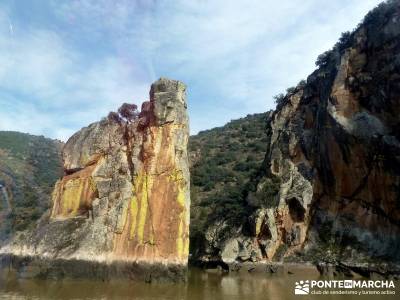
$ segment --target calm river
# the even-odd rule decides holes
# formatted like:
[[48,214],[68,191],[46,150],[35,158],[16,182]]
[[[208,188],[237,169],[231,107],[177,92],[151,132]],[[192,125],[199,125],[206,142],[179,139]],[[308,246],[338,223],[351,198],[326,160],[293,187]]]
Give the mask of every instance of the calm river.
[[[145,300],[166,299],[188,299],[193,300],[202,299],[223,300],[221,299],[238,300],[249,299],[253,300],[266,299],[276,300],[285,299],[383,299],[399,299],[394,295],[375,295],[371,296],[339,295],[314,295],[300,296],[294,294],[295,281],[321,279],[315,271],[307,269],[296,270],[293,274],[283,273],[279,274],[239,273],[223,274],[191,268],[189,274],[188,282],[178,284],[156,283],[148,284],[140,282],[106,282],[90,280],[47,281],[43,280],[28,280],[8,281],[3,278],[0,282],[0,299],[20,300],[25,299],[33,300],[74,299],[78,300],[107,299],[141,299]],[[396,286],[397,297],[399,293]]]

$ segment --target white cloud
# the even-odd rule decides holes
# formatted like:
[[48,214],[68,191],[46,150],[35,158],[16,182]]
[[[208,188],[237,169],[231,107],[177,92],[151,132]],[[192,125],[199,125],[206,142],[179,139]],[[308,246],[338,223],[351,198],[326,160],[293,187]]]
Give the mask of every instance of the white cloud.
[[[205,101],[208,105],[202,113],[192,112],[192,126],[195,132],[205,126],[221,125],[231,118],[241,116],[249,112],[260,112],[273,107],[273,96],[304,78],[314,70],[314,61],[318,55],[332,47],[343,31],[352,30],[367,12],[379,2],[375,0],[359,1],[322,1],[318,0],[296,1],[291,0],[271,1],[183,1],[162,2],[154,9],[141,16],[146,26],[139,25],[128,30],[131,40],[126,40],[124,46],[129,49],[136,47],[142,48],[142,52],[146,53],[155,69],[156,76],[165,71],[190,82],[195,82],[199,89],[212,90],[212,99],[194,99],[193,102]],[[210,114],[215,115],[215,111],[219,112],[216,118],[209,118]],[[151,26],[147,26],[148,19],[152,20]]]
[[[274,106],[272,96],[293,85],[313,71],[317,55],[330,48],[339,37],[341,32],[354,28],[364,15],[380,1],[374,0],[323,1],[319,0],[284,0],[276,1],[254,0],[211,0],[141,1],[75,0],[62,2],[52,1],[51,10],[55,12],[60,30],[56,31],[47,26],[19,28],[14,24],[14,34],[10,35],[8,17],[0,14],[0,90],[9,91],[14,95],[14,101],[32,99],[31,109],[43,117],[43,123],[31,118],[31,128],[55,137],[64,135],[98,119],[123,101],[146,100],[150,82],[161,76],[169,76],[189,83],[189,101],[193,132],[222,124],[232,118],[240,117],[248,113],[264,111]],[[1,111],[0,116],[18,118],[16,109],[11,105],[8,112]],[[6,129],[11,124],[4,121],[0,123],[0,129]],[[21,128],[29,128],[26,119]]]
[[[92,60],[89,53],[81,53],[74,48],[69,46],[57,33],[48,30],[35,28],[16,31],[14,35],[10,35],[5,32],[5,27],[0,26],[0,104],[2,108],[0,112],[0,130],[16,130],[38,134],[45,134],[51,137],[66,140],[67,135],[107,114],[111,110],[115,110],[123,101],[140,102],[147,99],[149,84],[140,76],[140,72],[134,64],[119,57],[110,55]],[[4,24],[6,17],[3,13],[0,17],[0,24]]]

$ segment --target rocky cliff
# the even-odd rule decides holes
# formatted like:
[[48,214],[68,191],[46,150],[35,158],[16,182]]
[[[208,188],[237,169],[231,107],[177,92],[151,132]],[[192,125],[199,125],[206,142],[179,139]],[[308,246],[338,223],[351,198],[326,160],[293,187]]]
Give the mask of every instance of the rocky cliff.
[[205,235],[206,246],[201,260],[221,260],[228,263],[244,261],[266,261],[279,260],[284,257],[288,260],[325,261],[350,265],[382,261],[400,263],[400,130],[400,0],[385,2],[368,14],[360,25],[351,33],[345,33],[334,48],[320,56],[317,61],[318,69],[296,87],[289,90],[285,96],[278,98],[277,108],[268,121],[266,153],[264,164],[244,197],[251,212],[242,222],[233,226],[226,219],[222,219],[210,226]]
[[[188,119],[186,109],[185,85],[180,82],[161,78],[151,86],[150,101],[143,103],[141,112],[132,114],[128,119],[113,112],[109,117],[80,130],[69,139],[63,150],[63,156],[65,176],[58,180],[52,194],[52,208],[49,214],[42,217],[36,229],[19,235],[1,249],[5,262],[9,262],[7,255],[13,255],[11,262],[18,267],[20,260],[26,260],[37,272],[38,276],[88,275],[106,277],[117,275],[148,280],[164,277],[181,278],[187,264],[189,241],[190,181],[187,155],[188,129]],[[83,271],[79,264],[90,266]]]

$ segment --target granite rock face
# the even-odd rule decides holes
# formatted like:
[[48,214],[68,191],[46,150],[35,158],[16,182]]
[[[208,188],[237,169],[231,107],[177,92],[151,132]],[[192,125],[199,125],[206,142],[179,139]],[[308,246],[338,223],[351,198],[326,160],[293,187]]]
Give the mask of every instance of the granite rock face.
[[269,142],[266,146],[266,158],[258,176],[254,180],[254,187],[246,196],[248,205],[254,208],[247,221],[227,233],[225,226],[210,227],[210,231],[215,230],[212,235],[206,235],[206,250],[203,258],[210,259],[216,256],[226,263],[251,260],[260,261],[279,260],[284,257],[311,261],[315,260],[346,263],[350,265],[372,261],[400,262],[400,59],[400,1],[387,1],[371,12],[353,33],[347,35],[330,51],[321,56],[318,69],[280,100],[268,123]]
[[[75,260],[98,264],[112,265],[125,263],[132,266],[128,273],[139,278],[146,276],[162,276],[164,268],[168,276],[181,276],[187,264],[189,243],[190,181],[187,153],[187,145],[189,132],[186,102],[185,85],[178,81],[161,78],[152,85],[150,93],[150,101],[143,103],[141,113],[133,120],[107,118],[82,129],[73,135],[65,145],[63,152],[65,176],[56,183],[52,196],[52,208],[49,216],[43,216],[35,231],[22,233],[1,249],[2,253],[25,257],[36,257],[40,260],[70,261]],[[147,273],[136,267],[141,264],[148,266]],[[135,267],[140,271],[135,273]]]

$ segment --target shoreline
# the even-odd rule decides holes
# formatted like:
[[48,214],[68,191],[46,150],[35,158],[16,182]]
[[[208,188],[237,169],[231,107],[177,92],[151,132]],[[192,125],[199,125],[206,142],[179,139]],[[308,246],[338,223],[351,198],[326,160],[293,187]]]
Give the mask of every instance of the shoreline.
[[246,272],[251,273],[281,274],[285,273],[290,274],[294,274],[302,270],[316,271],[321,276],[333,278],[338,277],[342,277],[353,278],[357,277],[377,279],[380,278],[391,278],[400,279],[400,265],[398,265],[387,263],[374,263],[338,262],[334,263],[322,262],[316,263],[304,261],[305,262],[270,262],[266,261],[258,262],[235,262],[227,264],[221,261],[205,261],[193,260],[189,262],[189,266],[197,267],[206,270],[216,270],[222,273]]
[[78,279],[91,279],[105,281],[117,280],[142,281],[147,283],[156,282],[170,282],[175,283],[186,282],[188,274],[190,268],[196,268],[208,273],[212,273],[224,275],[245,274],[261,274],[280,275],[287,274],[291,275],[300,273],[305,271],[314,273],[318,276],[332,278],[362,278],[375,279],[392,278],[398,280],[400,276],[400,266],[392,264],[388,269],[389,264],[347,263],[339,262],[335,264],[322,262],[317,264],[310,262],[235,262],[228,264],[218,261],[189,261],[187,265],[171,263],[172,264],[137,262],[122,261],[103,262],[78,259],[53,258],[45,258],[38,256],[22,256],[3,252],[0,256],[0,277],[20,279],[44,279],[49,280]]
[[122,279],[140,281],[150,283],[154,281],[161,282],[186,282],[188,267],[187,265],[171,263],[171,264],[121,261],[103,262],[75,259],[53,258],[45,258],[38,256],[21,256],[7,253],[9,254],[0,254],[0,277],[4,276],[13,278],[24,279],[40,279],[61,280],[66,278],[71,279],[80,279],[84,278],[93,279],[98,279],[104,281],[109,281],[112,279]]

